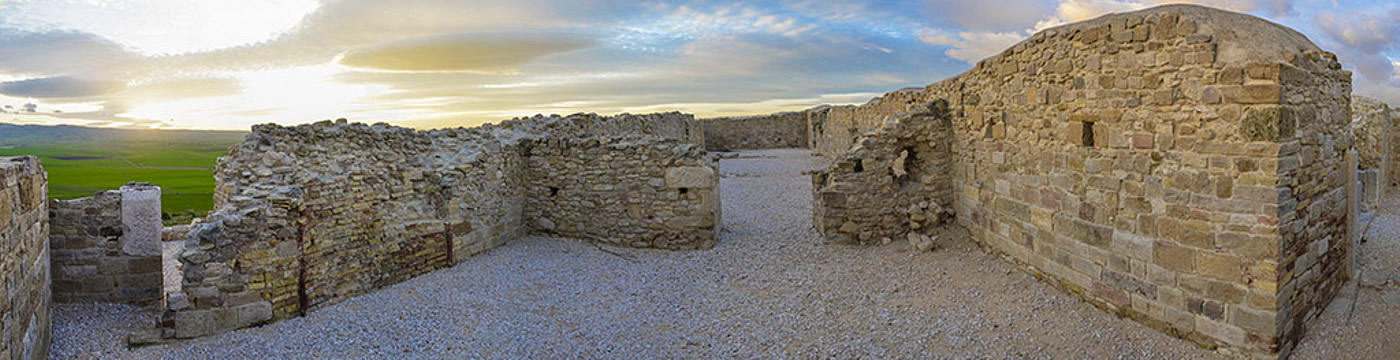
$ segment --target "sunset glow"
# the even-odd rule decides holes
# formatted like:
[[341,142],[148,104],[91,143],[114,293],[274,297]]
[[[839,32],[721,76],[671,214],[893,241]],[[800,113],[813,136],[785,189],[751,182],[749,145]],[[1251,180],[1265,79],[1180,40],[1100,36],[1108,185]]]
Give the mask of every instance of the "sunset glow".
[[[0,122],[149,128],[244,129],[258,123],[298,124],[339,117],[422,128],[468,126],[536,113],[683,111],[703,116],[742,115],[801,109],[821,104],[861,103],[885,91],[927,84],[957,73],[1043,28],[1114,12],[1174,1],[1124,0],[789,2],[478,1],[278,0],[220,1],[160,0],[0,0],[0,106],[35,104],[35,112],[6,110]],[[1192,2],[1252,13],[1300,30],[1321,47],[1334,51],[1355,72],[1357,93],[1398,103],[1395,36],[1400,36],[1400,7],[1387,1],[1199,1]]]

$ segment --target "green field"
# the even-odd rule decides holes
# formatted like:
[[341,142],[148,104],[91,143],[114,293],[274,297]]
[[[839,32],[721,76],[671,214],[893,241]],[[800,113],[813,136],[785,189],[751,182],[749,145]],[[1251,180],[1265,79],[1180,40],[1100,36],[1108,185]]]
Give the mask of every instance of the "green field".
[[188,222],[188,218],[205,214],[212,209],[212,195],[214,188],[213,169],[218,157],[225,155],[230,146],[242,140],[244,133],[231,132],[156,131],[95,129],[68,127],[26,127],[0,126],[0,156],[40,155],[44,169],[48,172],[50,199],[69,199],[90,196],[99,191],[114,189],[132,181],[153,183],[162,187],[162,206],[170,222]]

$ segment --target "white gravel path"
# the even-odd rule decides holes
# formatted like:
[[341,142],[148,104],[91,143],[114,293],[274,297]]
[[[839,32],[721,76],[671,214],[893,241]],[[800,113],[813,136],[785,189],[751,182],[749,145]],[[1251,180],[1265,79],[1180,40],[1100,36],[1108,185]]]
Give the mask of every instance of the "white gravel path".
[[907,358],[1155,359],[1218,358],[1215,354],[1130,321],[1119,319],[1059,292],[978,249],[957,228],[950,228],[934,253],[915,254],[902,242],[877,247],[823,246],[810,224],[810,177],[801,173],[824,163],[803,149],[743,152],[741,157],[721,161],[725,230],[716,248],[705,251],[611,249],[637,259],[633,263],[581,241],[536,237],[518,240],[460,264],[323,309],[302,318],[183,342],[128,350],[113,338],[129,329],[151,324],[154,315],[115,305],[57,305],[55,309],[55,358],[149,359],[392,358]]

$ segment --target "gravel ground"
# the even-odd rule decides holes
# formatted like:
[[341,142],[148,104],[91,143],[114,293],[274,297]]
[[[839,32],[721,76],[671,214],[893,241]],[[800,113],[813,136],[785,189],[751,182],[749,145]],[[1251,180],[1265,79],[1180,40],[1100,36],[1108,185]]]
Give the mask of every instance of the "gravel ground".
[[933,253],[914,253],[904,242],[872,247],[822,245],[810,224],[810,177],[799,172],[819,167],[822,161],[802,149],[747,152],[722,161],[725,232],[713,251],[612,250],[627,257],[611,255],[581,241],[536,237],[523,238],[461,264],[319,310],[303,318],[183,342],[126,350],[117,339],[128,329],[151,325],[155,315],[116,305],[56,305],[54,356],[61,358],[180,358],[209,359],[325,358],[875,358],[1185,359],[1220,358],[1217,354],[1103,312],[1059,292],[994,257],[985,255],[956,227],[947,228]]
[[1366,231],[1357,259],[1361,272],[1361,282],[1354,281],[1345,286],[1336,299],[1307,332],[1295,351],[1295,358],[1310,359],[1344,358],[1355,359],[1400,359],[1400,343],[1390,342],[1400,338],[1400,297],[1400,196],[1391,196],[1380,208]]

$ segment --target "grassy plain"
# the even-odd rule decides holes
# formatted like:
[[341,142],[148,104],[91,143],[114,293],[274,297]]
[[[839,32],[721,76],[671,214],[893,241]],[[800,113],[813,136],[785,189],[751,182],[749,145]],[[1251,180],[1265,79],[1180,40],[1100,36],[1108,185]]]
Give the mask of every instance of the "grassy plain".
[[0,156],[38,155],[49,176],[49,196],[54,199],[69,199],[90,196],[99,191],[114,189],[132,181],[153,183],[162,187],[162,207],[168,219],[179,220],[202,215],[212,209],[212,196],[214,188],[213,171],[217,158],[224,155],[229,147],[241,141],[246,133],[236,132],[131,130],[96,129],[75,127],[50,127],[0,125]]

